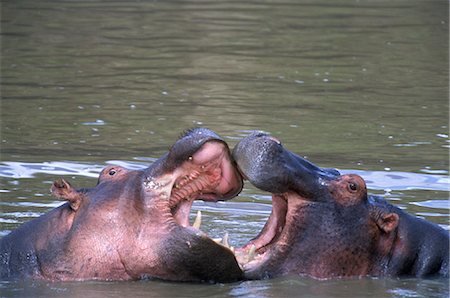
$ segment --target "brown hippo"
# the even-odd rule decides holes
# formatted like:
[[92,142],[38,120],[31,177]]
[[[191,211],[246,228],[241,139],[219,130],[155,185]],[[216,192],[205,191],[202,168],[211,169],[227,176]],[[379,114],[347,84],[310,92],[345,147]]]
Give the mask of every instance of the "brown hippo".
[[130,170],[117,166],[110,166],[101,171],[96,187],[76,190],[63,180],[55,182],[52,188],[53,194],[69,201],[36,219],[27,222],[0,240],[0,268],[1,278],[34,278],[52,280],[127,280],[145,278],[154,278],[178,281],[203,281],[226,282],[242,279],[242,272],[233,254],[228,248],[216,243],[199,230],[190,226],[188,217],[193,200],[200,199],[209,201],[226,200],[235,196],[242,190],[242,178],[236,169],[227,145],[220,137],[210,130],[198,128],[187,132],[171,147],[169,151],[149,167],[143,170]]
[[[272,193],[272,213],[260,234],[236,252],[242,254],[252,250],[256,251],[257,256],[243,267],[246,278],[255,279],[272,277],[289,274],[299,274],[321,279],[326,278],[364,276],[449,276],[449,233],[437,225],[411,215],[377,197],[368,196],[365,182],[359,175],[341,175],[336,170],[320,168],[284,148],[278,140],[264,133],[256,132],[245,138],[234,148],[233,155],[243,176],[258,188]],[[247,262],[240,257],[240,262]]]

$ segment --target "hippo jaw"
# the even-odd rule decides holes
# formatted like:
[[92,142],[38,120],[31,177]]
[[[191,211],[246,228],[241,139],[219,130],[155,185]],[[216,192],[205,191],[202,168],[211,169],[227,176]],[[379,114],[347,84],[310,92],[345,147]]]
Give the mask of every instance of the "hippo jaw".
[[300,217],[297,213],[301,209],[305,209],[305,214],[308,208],[314,208],[317,203],[308,200],[293,192],[287,192],[280,194],[272,194],[272,211],[265,225],[259,234],[242,247],[237,249],[235,253],[237,259],[240,265],[243,269],[247,278],[252,279],[256,279],[270,277],[277,275],[277,269],[273,267],[266,268],[265,266],[276,260],[283,262],[283,258],[285,258],[291,249],[293,240],[291,236],[294,230],[301,230],[304,218],[303,213]]
[[160,158],[154,165],[147,169],[143,185],[147,197],[149,197],[148,204],[152,205],[157,204],[159,210],[169,210],[171,214],[165,214],[178,225],[182,227],[190,227],[189,220],[190,211],[194,200],[201,200],[214,202],[233,198],[242,190],[243,184],[242,178],[236,168],[227,144],[215,133],[207,129],[198,128],[186,132],[172,147],[167,154]]
[[169,204],[172,214],[175,220],[179,225],[184,227],[189,226],[189,214],[194,200],[201,200],[214,202],[220,200],[227,200],[236,196],[242,190],[242,181],[239,174],[232,164],[232,160],[227,147],[225,147],[223,143],[215,141],[208,141],[173,173],[173,181],[170,195]]
[[161,278],[171,280],[197,280],[221,282],[228,282],[242,279],[242,272],[232,251],[229,247],[216,242],[199,229],[201,216],[198,214],[193,226],[189,222],[189,213],[194,200],[200,199],[206,201],[228,200],[235,196],[241,191],[243,184],[242,178],[236,167],[226,143],[210,130],[204,129],[195,129],[188,132],[177,141],[168,152],[151,166],[143,172],[142,187],[144,209],[148,214],[144,229],[149,233],[153,233],[151,226],[165,231],[160,237],[160,244],[154,248],[154,261],[163,266],[158,270],[164,270],[154,275]]
[[236,250],[236,257],[246,273],[246,278],[259,278],[277,274],[275,268],[266,268],[276,259],[280,260],[289,253],[293,240],[290,235],[293,228],[299,231],[303,229],[302,225],[308,211],[307,210],[320,208],[331,201],[330,185],[334,185],[334,181],[340,177],[339,171],[332,169],[323,169],[298,156],[283,148],[280,141],[262,132],[256,132],[240,141],[233,151],[233,156],[237,163],[242,176],[258,188],[272,193],[272,211],[264,227],[257,237],[251,240],[244,246]]

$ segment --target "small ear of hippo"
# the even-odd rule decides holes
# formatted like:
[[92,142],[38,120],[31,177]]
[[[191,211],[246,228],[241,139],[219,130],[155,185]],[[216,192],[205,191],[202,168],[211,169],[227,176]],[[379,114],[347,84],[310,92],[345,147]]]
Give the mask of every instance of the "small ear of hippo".
[[68,201],[72,210],[77,211],[81,203],[83,198],[82,194],[76,191],[70,184],[70,183],[65,180],[61,178],[61,179],[55,181],[52,186],[51,189],[52,194],[56,197]]
[[385,232],[385,233],[389,233],[392,231],[397,227],[399,222],[399,218],[398,214],[394,213],[384,213],[383,211],[377,219],[376,222],[379,228]]

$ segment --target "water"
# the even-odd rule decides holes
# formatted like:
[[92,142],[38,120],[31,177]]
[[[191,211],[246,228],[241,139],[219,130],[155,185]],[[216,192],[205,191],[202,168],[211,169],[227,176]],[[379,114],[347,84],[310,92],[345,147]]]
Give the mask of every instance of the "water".
[[[281,140],[287,148],[324,167],[335,167],[345,173],[356,172],[368,181],[369,192],[381,195],[406,211],[449,228],[449,218],[448,27],[448,1],[352,1],[161,1],[22,1],[1,2],[1,92],[0,237],[62,203],[49,195],[50,183],[63,176],[77,187],[95,186],[97,174],[106,164],[119,164],[132,169],[145,167],[165,152],[184,130],[196,126],[209,127],[223,136],[232,147],[252,129],[268,131]],[[252,281],[223,285],[169,283],[157,281],[58,283],[34,282],[0,282],[1,296],[56,296],[253,297],[288,297],[302,295],[306,297],[448,297],[448,280],[386,279],[362,279],[319,281],[295,276],[265,281]],[[247,184],[239,197],[230,202],[216,204],[196,202],[192,211],[202,210],[206,232],[215,237],[230,232],[232,245],[239,246],[259,231],[270,212],[270,196]]]

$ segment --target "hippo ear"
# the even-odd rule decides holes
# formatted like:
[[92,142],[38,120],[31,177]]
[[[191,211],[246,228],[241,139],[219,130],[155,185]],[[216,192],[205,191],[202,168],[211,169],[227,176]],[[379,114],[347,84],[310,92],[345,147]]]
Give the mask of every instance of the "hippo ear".
[[80,206],[81,203],[83,198],[83,194],[76,191],[70,184],[70,183],[65,180],[61,178],[61,179],[54,182],[51,188],[51,191],[53,195],[61,199],[66,200],[70,203],[70,206],[72,210],[77,211]]
[[398,214],[394,213],[383,213],[377,218],[376,222],[379,228],[385,232],[385,233],[389,233],[395,229],[398,226],[399,218]]

